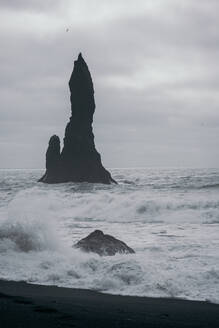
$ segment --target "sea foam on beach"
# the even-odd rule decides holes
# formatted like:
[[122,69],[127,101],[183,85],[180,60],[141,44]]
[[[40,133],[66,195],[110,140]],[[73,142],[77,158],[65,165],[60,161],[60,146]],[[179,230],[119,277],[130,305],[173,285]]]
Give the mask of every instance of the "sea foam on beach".
[[[36,182],[42,171],[38,170],[0,170],[0,279],[21,280],[33,283],[92,289],[109,293],[131,295],[165,297],[175,297],[211,301],[219,304],[219,169],[151,169],[114,169],[112,173],[120,185],[77,184],[71,183],[55,185],[47,185]],[[87,254],[72,248],[73,244],[96,229],[100,229],[122,240],[135,249],[136,253],[127,255],[118,254],[112,257]]]

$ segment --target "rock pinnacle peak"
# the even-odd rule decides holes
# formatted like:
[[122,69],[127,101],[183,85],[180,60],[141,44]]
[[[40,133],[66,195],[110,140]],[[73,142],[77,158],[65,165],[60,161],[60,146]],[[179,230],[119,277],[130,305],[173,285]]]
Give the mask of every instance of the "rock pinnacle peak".
[[82,60],[83,59],[81,51],[78,56],[78,60]]

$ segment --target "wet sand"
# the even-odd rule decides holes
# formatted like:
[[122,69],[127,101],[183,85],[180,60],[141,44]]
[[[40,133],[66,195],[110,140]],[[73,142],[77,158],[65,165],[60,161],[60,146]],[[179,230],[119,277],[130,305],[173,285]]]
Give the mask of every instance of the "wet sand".
[[188,301],[173,299],[124,296],[117,296],[105,294],[87,290],[55,287],[56,286],[44,286],[28,284],[24,282],[18,282],[0,281],[0,327],[3,328],[43,328],[58,327],[109,328],[123,328],[127,327],[138,328],[146,327],[167,328],[190,327],[205,328],[210,327],[215,328],[219,327],[219,305],[205,302]]

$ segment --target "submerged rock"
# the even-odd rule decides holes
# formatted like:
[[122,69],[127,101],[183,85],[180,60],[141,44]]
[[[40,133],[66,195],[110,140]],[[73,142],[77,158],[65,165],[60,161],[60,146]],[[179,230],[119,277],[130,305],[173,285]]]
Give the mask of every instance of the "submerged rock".
[[111,256],[116,254],[117,253],[128,253],[132,254],[136,252],[135,251],[124,243],[124,242],[117,239],[110,235],[105,234],[100,230],[96,230],[90,234],[85,238],[81,239],[79,242],[74,245],[74,247],[79,248],[84,251],[87,252],[92,252],[96,253],[100,255],[106,255]]
[[60,144],[59,139],[56,135],[51,137],[46,155],[46,172],[42,178],[38,181],[48,183],[79,182],[84,182],[103,183],[108,184],[112,182],[117,183],[113,179],[108,171],[103,167],[100,154],[96,151],[92,126],[93,120],[93,116],[95,109],[94,92],[92,79],[88,67],[81,54],[79,54],[78,58],[74,63],[74,68],[69,82],[71,106],[71,116],[65,130],[64,146],[60,154]]

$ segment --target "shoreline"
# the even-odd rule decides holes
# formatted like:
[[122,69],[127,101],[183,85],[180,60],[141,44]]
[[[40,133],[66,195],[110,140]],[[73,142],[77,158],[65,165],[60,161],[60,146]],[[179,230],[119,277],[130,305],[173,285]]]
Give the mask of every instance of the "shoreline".
[[209,328],[219,327],[219,305],[202,301],[194,301],[166,298],[156,298],[133,296],[125,296],[106,294],[84,289],[79,289],[29,284],[25,282],[19,282],[0,280],[0,324],[1,328],[31,327],[32,328],[38,327],[42,328],[59,327],[81,327],[85,328],[130,327],[134,328],[141,327],[177,328],[186,327]]

